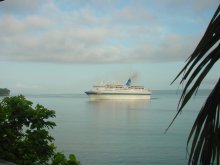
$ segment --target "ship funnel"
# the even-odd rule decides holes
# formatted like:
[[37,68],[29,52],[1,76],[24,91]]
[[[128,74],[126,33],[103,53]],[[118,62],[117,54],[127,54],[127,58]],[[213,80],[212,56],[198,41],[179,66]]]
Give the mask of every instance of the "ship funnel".
[[126,83],[126,86],[131,86],[131,80],[130,77]]

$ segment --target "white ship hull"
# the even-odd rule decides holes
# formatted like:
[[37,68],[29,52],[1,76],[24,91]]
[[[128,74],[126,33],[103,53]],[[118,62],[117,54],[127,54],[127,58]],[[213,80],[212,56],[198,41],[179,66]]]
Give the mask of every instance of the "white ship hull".
[[89,96],[91,100],[104,99],[118,99],[116,100],[124,99],[122,100],[127,99],[150,99],[150,95],[142,95],[134,94],[136,95],[132,94],[125,94],[127,95],[123,94],[88,94],[88,96]]
[[148,89],[146,89],[142,86],[132,86],[130,85],[131,81],[130,78],[126,84],[127,85],[117,84],[105,84],[95,85],[92,90],[84,92],[93,100],[102,99],[119,99],[117,100],[124,99],[150,99],[151,93]]

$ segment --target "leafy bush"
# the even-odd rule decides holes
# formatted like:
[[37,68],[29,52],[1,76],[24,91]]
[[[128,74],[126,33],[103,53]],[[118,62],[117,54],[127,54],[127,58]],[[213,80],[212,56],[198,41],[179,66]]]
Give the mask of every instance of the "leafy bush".
[[55,117],[55,111],[46,109],[44,106],[37,104],[34,109],[32,107],[33,103],[25,98],[25,97],[21,95],[19,96],[9,97],[5,97],[0,103],[0,159],[2,159],[16,163],[20,165],[49,165],[49,163],[53,165],[79,165],[81,162],[77,161],[74,155],[70,155],[68,161],[65,156],[65,155],[59,152],[56,152],[56,148],[53,143],[54,139],[47,130],[52,129],[57,125],[53,122],[47,119]]

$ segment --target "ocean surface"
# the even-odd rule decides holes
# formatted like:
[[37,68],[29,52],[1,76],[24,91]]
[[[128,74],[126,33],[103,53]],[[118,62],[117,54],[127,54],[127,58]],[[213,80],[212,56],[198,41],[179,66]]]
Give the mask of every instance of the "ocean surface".
[[56,118],[54,119],[57,125],[54,129],[49,131],[54,136],[57,149],[67,155],[74,153],[82,165],[158,165],[183,165],[187,164],[187,155],[186,144],[188,135],[193,123],[209,92],[204,90],[200,92],[193,98],[178,117],[170,128],[167,133],[164,132],[177,112],[177,107],[181,92],[173,91],[153,91],[152,100],[110,100],[90,101],[88,97],[84,94],[62,94],[40,95],[27,95],[25,96],[35,104],[39,103],[48,108],[56,111]]

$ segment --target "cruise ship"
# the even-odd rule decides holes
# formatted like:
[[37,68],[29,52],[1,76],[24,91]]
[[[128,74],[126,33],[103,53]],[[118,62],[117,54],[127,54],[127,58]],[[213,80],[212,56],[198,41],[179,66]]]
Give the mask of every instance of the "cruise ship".
[[103,83],[93,86],[93,88],[89,91],[84,92],[92,99],[94,100],[95,99],[150,99],[151,94],[150,90],[147,89],[143,86],[132,86],[131,84],[131,80],[130,77],[125,85],[116,83]]

